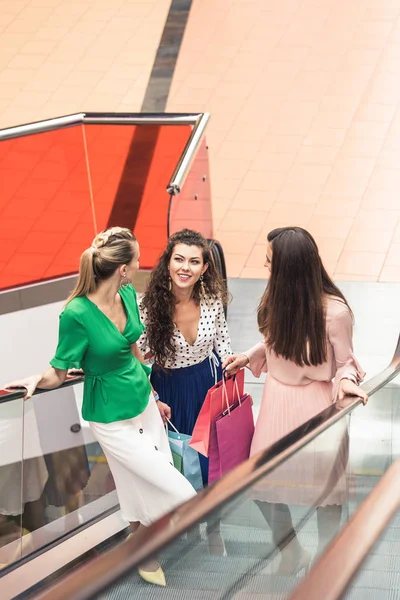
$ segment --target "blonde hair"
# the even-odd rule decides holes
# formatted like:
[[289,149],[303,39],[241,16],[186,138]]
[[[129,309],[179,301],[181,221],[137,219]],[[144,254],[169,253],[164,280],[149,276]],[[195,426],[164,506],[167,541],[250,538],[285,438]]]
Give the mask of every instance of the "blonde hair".
[[133,260],[135,253],[133,243],[136,239],[132,231],[126,228],[118,227],[113,227],[98,234],[94,239],[91,247],[87,249],[81,254],[78,280],[73,291],[68,298],[66,304],[68,304],[73,298],[86,295],[94,292],[97,288],[99,282],[109,279],[120,265],[128,264]]

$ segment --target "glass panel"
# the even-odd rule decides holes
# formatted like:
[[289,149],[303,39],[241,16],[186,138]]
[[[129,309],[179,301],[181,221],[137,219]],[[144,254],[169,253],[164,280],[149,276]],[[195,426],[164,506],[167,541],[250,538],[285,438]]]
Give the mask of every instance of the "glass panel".
[[25,509],[23,517],[24,530],[27,534],[23,544],[23,553],[28,554],[43,547],[109,511],[118,507],[118,503],[113,479],[101,449],[93,437],[87,422],[81,419],[81,410],[83,383],[79,383],[38,395],[24,404],[24,495]]
[[350,514],[354,511],[375,486],[391,465],[400,456],[399,437],[400,414],[399,410],[400,404],[400,377],[398,377],[372,396],[366,407],[361,410],[354,411],[351,416],[351,439],[350,454],[355,476],[355,494],[349,505]]
[[[400,377],[399,376],[383,389],[376,393],[363,411],[355,411],[351,418],[352,439],[358,440],[354,443],[353,460],[356,468],[358,501],[352,512],[374,487],[393,462],[400,458],[400,438],[399,434],[400,418]],[[347,600],[369,599],[374,600],[393,600],[400,597],[399,588],[400,558],[400,516],[398,512],[391,522],[364,562],[343,598]]]
[[[258,596],[286,598],[306,573],[309,566],[346,523],[350,514],[373,488],[393,460],[390,442],[397,417],[398,381],[391,384],[371,398],[368,407],[357,407],[350,416],[346,416],[234,500],[226,504],[216,513],[161,551],[158,557],[166,573],[169,593],[197,594],[195,598],[248,598]],[[97,596],[102,599],[122,600],[128,597],[148,597],[148,588],[134,571]],[[230,488],[230,474],[215,484],[215,488]],[[375,423],[375,429],[369,430],[365,423]],[[388,425],[383,435],[383,428],[388,421]]]
[[8,393],[0,389],[0,571],[21,557],[22,519],[23,508],[21,503],[22,487],[23,423],[23,399],[4,401],[6,395],[10,397]]
[[[165,571],[169,593],[196,594],[198,598],[245,598],[255,595],[284,598],[297,584],[314,558],[338,531],[347,514],[347,507],[351,492],[352,473],[349,461],[349,441],[348,418],[343,418],[340,422],[322,434],[314,441],[239,496],[181,538],[160,552],[159,559]],[[98,596],[103,600],[111,598],[117,600],[132,597],[146,597],[147,588],[135,571]],[[215,484],[215,488],[230,488],[230,474]]]
[[0,290],[77,272],[81,252],[93,237],[94,226],[82,126],[77,126],[8,140],[0,141],[0,179],[2,183],[2,192],[0,200],[0,245],[2,249],[0,260]]
[[98,230],[115,225],[132,228],[141,245],[141,256],[140,263],[142,268],[152,268],[166,245],[167,233],[168,209],[169,198],[166,188],[188,141],[193,127],[186,125],[129,125],[85,124],[84,127],[93,193],[94,204]]

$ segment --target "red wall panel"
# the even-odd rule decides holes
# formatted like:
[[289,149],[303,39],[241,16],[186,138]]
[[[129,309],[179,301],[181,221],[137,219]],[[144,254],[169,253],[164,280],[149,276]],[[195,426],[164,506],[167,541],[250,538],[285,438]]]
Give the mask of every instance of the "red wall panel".
[[[164,248],[167,237],[167,221],[169,198],[166,188],[191,134],[192,127],[187,125],[99,125],[85,124],[0,142],[0,290],[77,273],[81,251],[90,245],[95,233],[115,224],[133,228],[141,246],[141,268],[152,268]],[[180,196],[174,198],[172,231],[187,225],[211,236],[210,196],[206,151],[203,145]],[[191,197],[200,190],[200,197],[197,202]],[[206,182],[202,181],[203,173],[207,175]]]

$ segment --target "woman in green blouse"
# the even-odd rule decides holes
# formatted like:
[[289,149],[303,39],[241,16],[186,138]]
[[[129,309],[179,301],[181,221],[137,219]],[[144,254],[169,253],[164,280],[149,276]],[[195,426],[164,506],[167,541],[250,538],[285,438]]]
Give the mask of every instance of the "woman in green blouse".
[[[154,399],[148,377],[151,369],[145,365],[136,343],[145,329],[140,320],[135,290],[130,283],[139,266],[139,246],[132,232],[127,229],[114,227],[97,235],[91,247],[84,251],[81,257],[78,282],[60,316],[58,347],[50,368],[45,372],[11,384],[7,387],[24,386],[27,390],[26,399],[31,397],[36,388],[53,389],[63,384],[69,368],[82,368],[85,374],[82,416],[87,420],[106,457],[114,479],[122,513],[130,523],[132,532],[149,525],[164,514],[195,495],[195,491],[185,478],[173,467],[171,453],[162,420],[170,416],[170,407]],[[158,563],[153,561],[139,569],[140,575],[147,581],[165,586],[165,577]]]

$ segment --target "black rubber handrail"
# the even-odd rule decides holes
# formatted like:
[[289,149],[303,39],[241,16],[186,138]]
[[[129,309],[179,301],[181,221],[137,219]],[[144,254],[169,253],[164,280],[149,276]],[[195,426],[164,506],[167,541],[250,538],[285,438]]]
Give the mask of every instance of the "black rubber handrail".
[[[69,375],[66,379],[62,385],[56,388],[48,389],[44,389],[36,388],[34,395],[37,395],[45,393],[54,392],[55,390],[75,385],[84,381],[84,375]],[[10,391],[2,389],[0,391],[0,404],[13,401],[24,398],[26,392],[23,389],[14,391]]]
[[[348,397],[344,401],[332,405],[262,452],[239,466],[207,488],[201,491],[197,496],[161,518],[145,531],[139,533],[95,560],[79,568],[37,596],[37,600],[89,600],[150,557],[156,554],[196,524],[205,520],[208,516],[239,495],[290,457],[359,406],[361,402],[360,398]],[[371,396],[386,385],[400,373],[400,336],[394,354],[389,366],[361,387]]]

